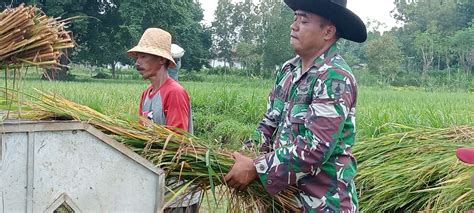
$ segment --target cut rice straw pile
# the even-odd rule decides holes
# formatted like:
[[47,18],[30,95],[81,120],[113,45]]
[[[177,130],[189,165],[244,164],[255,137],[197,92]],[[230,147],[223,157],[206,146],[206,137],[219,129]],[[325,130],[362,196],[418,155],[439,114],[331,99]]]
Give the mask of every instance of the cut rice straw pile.
[[411,128],[398,125],[399,128],[406,129],[404,133],[389,134],[357,143],[355,147],[355,154],[359,163],[356,184],[360,192],[361,211],[368,212],[440,212],[444,211],[453,212],[466,212],[474,207],[474,195],[470,185],[470,177],[472,173],[472,166],[464,164],[456,158],[455,152],[458,147],[474,147],[474,127],[460,126],[442,129],[428,128]]
[[[227,209],[232,212],[241,211],[247,212],[254,211],[264,212],[274,208],[289,211],[296,211],[297,207],[292,194],[297,190],[293,188],[274,196],[268,195],[259,180],[251,183],[246,191],[238,192],[225,186],[223,177],[230,169],[234,161],[229,151],[219,149],[217,145],[199,139],[189,134],[182,132],[178,135],[179,130],[172,130],[153,123],[146,118],[142,119],[141,123],[122,120],[104,115],[86,106],[78,104],[56,95],[38,91],[40,97],[29,96],[30,101],[20,103],[18,97],[19,92],[13,93],[2,88],[2,92],[6,95],[6,100],[14,102],[14,104],[0,104],[4,106],[21,106],[23,107],[10,111],[10,117],[36,120],[51,119],[71,119],[86,122],[90,124],[119,141],[130,146],[133,150],[164,170],[167,174],[167,180],[172,177],[184,180],[184,184],[177,187],[169,184],[170,190],[178,194],[186,190],[198,193],[202,190],[209,200],[213,200],[217,203],[208,203],[208,209],[223,208],[219,205],[227,205]],[[219,189],[219,195],[223,195],[224,199],[216,199],[216,189]],[[169,201],[177,197],[171,193],[166,199]],[[211,195],[214,199],[209,199],[209,190]]]
[[16,68],[26,66],[38,66],[46,68],[55,67],[59,65],[59,58],[65,49],[74,47],[74,43],[65,27],[69,20],[60,20],[56,18],[52,18],[47,16],[38,8],[34,6],[24,6],[23,4],[15,8],[9,8],[0,13],[0,63],[2,67],[11,68]]

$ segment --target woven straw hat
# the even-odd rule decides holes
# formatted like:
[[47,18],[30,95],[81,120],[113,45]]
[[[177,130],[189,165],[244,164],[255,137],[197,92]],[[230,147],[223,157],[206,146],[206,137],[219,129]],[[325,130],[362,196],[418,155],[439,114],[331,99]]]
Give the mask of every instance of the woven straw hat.
[[171,44],[172,36],[168,32],[158,28],[148,28],[144,33],[139,41],[138,45],[127,51],[128,55],[134,58],[137,58],[137,52],[145,53],[154,55],[162,57],[168,59],[170,62],[169,67],[176,67],[176,64],[172,57],[171,52]]

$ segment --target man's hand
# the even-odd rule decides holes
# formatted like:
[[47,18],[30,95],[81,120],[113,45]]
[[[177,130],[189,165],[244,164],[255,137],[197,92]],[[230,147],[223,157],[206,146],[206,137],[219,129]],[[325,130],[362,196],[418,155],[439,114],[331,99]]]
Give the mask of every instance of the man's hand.
[[251,182],[257,178],[257,173],[253,163],[252,159],[241,154],[235,151],[232,155],[235,160],[235,162],[230,172],[225,176],[225,180],[228,186],[235,188],[243,192]]

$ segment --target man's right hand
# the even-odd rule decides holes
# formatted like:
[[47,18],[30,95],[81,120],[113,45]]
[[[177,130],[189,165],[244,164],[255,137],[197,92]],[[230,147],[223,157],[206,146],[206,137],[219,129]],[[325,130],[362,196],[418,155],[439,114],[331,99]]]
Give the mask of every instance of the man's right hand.
[[226,174],[225,179],[226,184],[230,187],[235,188],[243,192],[251,182],[257,178],[257,172],[252,159],[237,152],[235,152],[231,155],[235,158],[235,162],[228,174]]

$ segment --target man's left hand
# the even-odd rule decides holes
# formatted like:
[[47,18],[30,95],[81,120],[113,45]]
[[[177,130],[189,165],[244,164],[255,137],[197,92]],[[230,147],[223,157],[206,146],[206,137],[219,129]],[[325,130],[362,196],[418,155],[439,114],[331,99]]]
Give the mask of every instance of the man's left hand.
[[235,160],[235,162],[230,172],[225,176],[225,180],[228,186],[235,188],[243,192],[251,182],[257,178],[257,173],[253,163],[253,160],[249,157],[243,155],[235,151],[232,155]]

